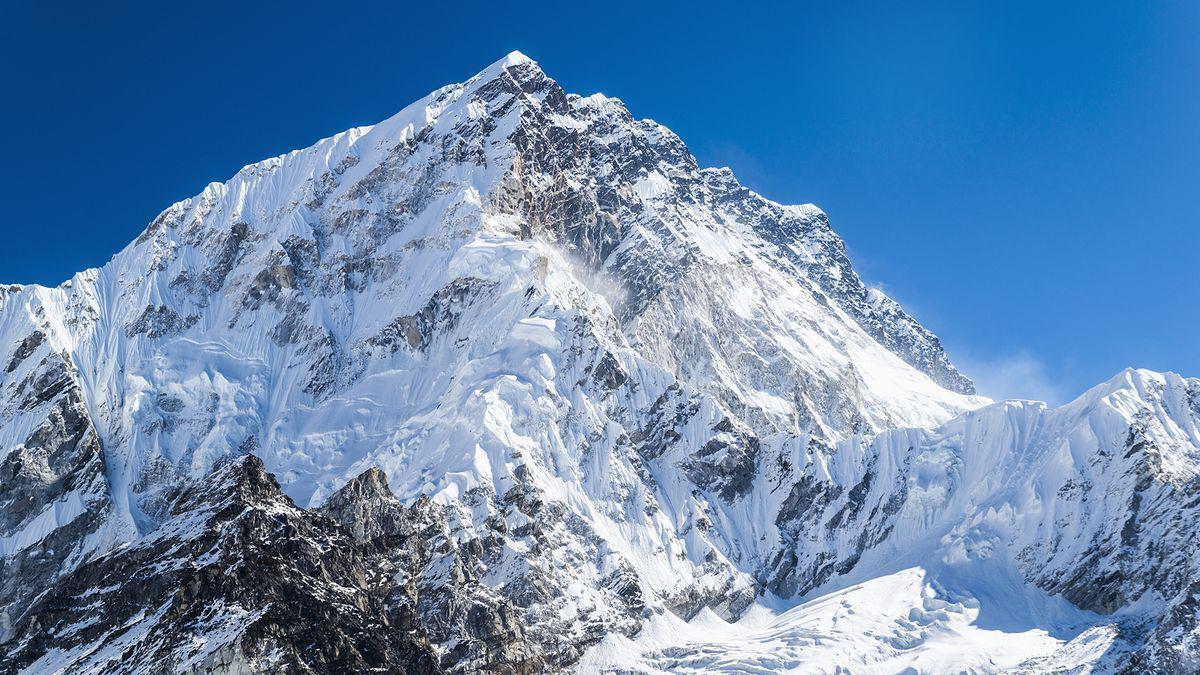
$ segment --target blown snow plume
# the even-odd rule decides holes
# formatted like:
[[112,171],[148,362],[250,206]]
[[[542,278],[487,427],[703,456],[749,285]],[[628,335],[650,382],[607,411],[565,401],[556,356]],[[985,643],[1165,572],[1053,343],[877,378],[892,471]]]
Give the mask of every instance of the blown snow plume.
[[[727,169],[703,169],[669,129],[631,116],[619,99],[569,94],[517,52],[463,83],[442,88],[378,125],[349,130],[302,150],[252,165],[167,210],[109,263],[56,287],[0,287],[0,670],[18,672],[208,671],[253,672],[384,669],[413,672],[776,669],[1190,668],[1196,665],[1195,487],[1200,441],[1200,382],[1133,370],[1056,411],[1034,403],[989,404],[951,364],[936,337],[884,295],[863,285],[820,209],[776,204],[741,186]],[[865,588],[895,588],[888,603],[861,602]]]

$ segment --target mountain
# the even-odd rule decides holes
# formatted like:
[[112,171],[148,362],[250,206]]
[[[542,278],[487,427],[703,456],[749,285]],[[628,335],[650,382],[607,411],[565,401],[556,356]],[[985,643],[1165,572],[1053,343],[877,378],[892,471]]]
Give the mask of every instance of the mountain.
[[1200,380],[1129,369],[1059,409],[1024,400],[996,403],[965,413],[933,429],[896,429],[815,459],[822,467],[794,486],[778,519],[794,545],[785,547],[795,573],[781,595],[808,599],[730,626],[710,615],[690,627],[659,615],[636,642],[611,636],[584,663],[590,669],[635,672],[832,672],[837,664],[856,672],[898,672],[910,667],[927,672],[1196,672],[1200,667],[1198,519],[1200,515]]
[[[1031,402],[990,403],[950,362],[936,337],[885,295],[861,282],[824,213],[812,205],[781,206],[741,186],[727,169],[702,169],[676,135],[653,121],[634,119],[617,98],[568,94],[527,57],[514,52],[464,83],[440,89],[376,126],[356,128],[253,166],[166,210],[110,262],[56,287],[0,286],[0,672],[313,672],[379,669],[404,672],[650,671],[853,667],[1187,669],[1198,663],[1193,513],[1200,435],[1200,381],[1132,370],[1056,411]],[[879,589],[900,588],[882,604]]]

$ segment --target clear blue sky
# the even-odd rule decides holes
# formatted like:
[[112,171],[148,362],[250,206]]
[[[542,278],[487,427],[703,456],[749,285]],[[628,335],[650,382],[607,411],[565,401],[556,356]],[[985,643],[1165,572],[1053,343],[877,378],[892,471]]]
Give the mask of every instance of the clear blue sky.
[[895,296],[944,339],[954,359],[991,394],[1063,399],[1131,365],[1200,376],[1200,2],[1168,0],[1142,3],[952,2],[911,7],[904,3],[805,3],[760,10],[750,3],[606,3],[604,8],[498,3],[277,3],[196,3],[193,9],[167,7],[177,3],[15,3],[0,4],[1,127],[7,136],[0,185],[0,281],[57,284],[81,268],[103,264],[165,206],[260,159],[297,148],[348,127],[376,122],[440,85],[460,81],[515,48],[529,54],[570,91],[618,95],[637,116],[652,117],[677,131],[705,165],[730,165],[745,184],[781,202],[814,202],[827,210],[863,275]]

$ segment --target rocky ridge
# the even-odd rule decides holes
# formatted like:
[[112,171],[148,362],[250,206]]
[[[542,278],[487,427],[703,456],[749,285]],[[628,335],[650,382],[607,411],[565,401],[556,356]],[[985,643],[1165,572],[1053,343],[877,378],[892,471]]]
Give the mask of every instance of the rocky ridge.
[[[0,647],[12,662],[46,670],[111,667],[116,662],[231,671],[368,669],[540,672],[585,664],[588,646],[635,638],[659,616],[739,618],[765,596],[794,600],[882,570],[883,560],[1005,566],[1031,588],[1114,620],[1113,663],[1169,668],[1194,658],[1195,629],[1187,594],[1195,571],[1168,552],[1191,545],[1189,486],[1198,464],[1196,381],[1135,370],[1055,412],[1029,403],[990,405],[952,365],[935,336],[854,273],[842,243],[819,208],[775,204],[740,185],[727,169],[701,169],[677,136],[653,121],[635,119],[617,98],[568,94],[531,60],[515,52],[462,84],[442,88],[376,126],[351,129],[308,148],[252,165],[167,210],[110,263],[57,287],[0,288],[0,507]],[[113,589],[113,602],[85,606],[79,599],[111,577],[137,578],[151,569],[172,570],[163,583]],[[321,613],[307,621],[282,617],[309,603]],[[255,568],[253,577],[216,578],[221,568]],[[190,646],[175,644],[183,633],[207,636]],[[1172,609],[1156,614],[1152,596]]]

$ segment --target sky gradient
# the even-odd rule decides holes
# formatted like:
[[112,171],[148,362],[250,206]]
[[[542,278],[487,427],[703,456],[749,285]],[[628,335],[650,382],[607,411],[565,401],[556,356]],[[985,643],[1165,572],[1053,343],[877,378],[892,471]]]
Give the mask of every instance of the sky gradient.
[[938,3],[918,5],[816,3],[757,10],[748,5],[605,3],[604,8],[492,3],[358,5],[354,2],[267,4],[211,2],[188,9],[135,3],[4,3],[0,8],[0,70],[7,102],[0,113],[7,140],[0,185],[5,211],[0,218],[0,282],[57,284],[83,268],[102,265],[164,208],[253,162],[310,144],[345,128],[378,122],[436,87],[465,79],[514,48],[528,54],[569,91],[617,95],[638,117],[651,117],[678,132],[704,165],[729,165],[743,183],[778,202],[814,202],[826,210],[864,278],[888,291],[942,338],[953,360],[990,395],[1067,400],[1129,365],[1200,376],[1200,15],[1200,2],[1149,3]]

